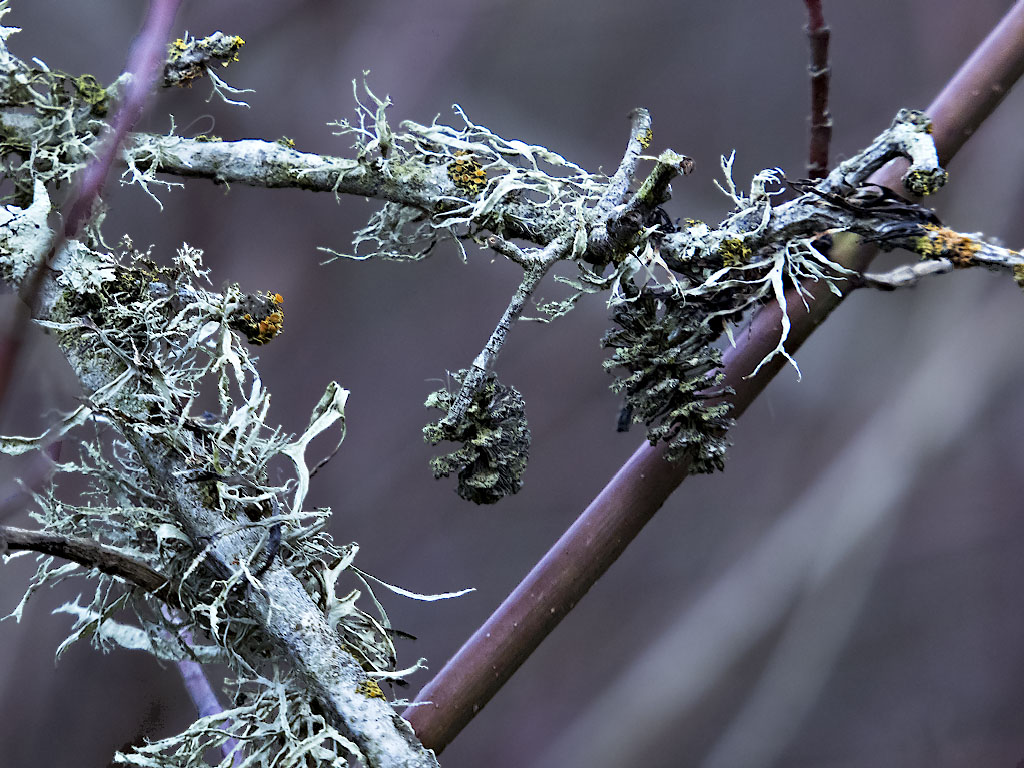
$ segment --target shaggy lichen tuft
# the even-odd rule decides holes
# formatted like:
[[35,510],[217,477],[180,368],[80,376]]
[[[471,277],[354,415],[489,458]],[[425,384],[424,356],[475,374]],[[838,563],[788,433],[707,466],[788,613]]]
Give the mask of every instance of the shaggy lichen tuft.
[[727,391],[720,386],[721,353],[709,343],[717,335],[701,317],[702,311],[664,291],[642,290],[634,300],[616,305],[612,315],[615,326],[606,333],[601,343],[614,351],[612,357],[604,363],[606,368],[623,370],[612,385],[613,390],[625,394],[625,407],[633,422],[647,425],[647,436],[652,445],[664,440],[667,444],[666,457],[673,461],[689,455],[692,471],[704,473],[722,469],[728,444],[724,435],[734,421],[728,415],[730,406],[720,400]]
[[[488,373],[475,392],[464,416],[453,423],[445,417],[424,427],[424,437],[432,446],[444,441],[462,443],[462,447],[430,461],[436,479],[458,472],[457,491],[460,497],[478,504],[491,504],[519,491],[523,485],[521,477],[526,467],[530,442],[530,433],[527,425],[523,398],[516,389],[502,385],[494,373]],[[451,392],[443,388],[428,396],[425,405],[448,413],[456,399]],[[468,373],[465,369],[451,376],[461,386]]]

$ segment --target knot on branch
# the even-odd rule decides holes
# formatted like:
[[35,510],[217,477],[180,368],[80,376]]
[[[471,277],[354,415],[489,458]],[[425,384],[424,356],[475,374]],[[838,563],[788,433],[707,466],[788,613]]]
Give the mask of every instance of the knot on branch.
[[284,321],[282,294],[269,292],[265,294],[255,294],[242,297],[229,319],[229,327],[244,334],[251,345],[263,345],[280,333]]

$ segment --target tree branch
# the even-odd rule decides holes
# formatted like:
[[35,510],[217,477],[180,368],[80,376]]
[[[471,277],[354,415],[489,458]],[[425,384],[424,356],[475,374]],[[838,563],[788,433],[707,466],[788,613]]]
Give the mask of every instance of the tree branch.
[[[688,461],[671,464],[663,459],[664,447],[642,444],[575,522],[507,598],[416,697],[419,705],[405,712],[423,743],[440,752],[470,721],[615,560],[688,474]],[[936,148],[944,162],[951,160],[968,136],[992,111],[1024,69],[1024,2],[1017,2],[927,110],[934,119]],[[725,383],[736,391],[728,399],[739,417],[785,362],[776,356],[755,376],[746,378],[778,343],[782,313],[776,304],[761,308],[734,348],[725,351]],[[806,312],[797,292],[791,290],[789,350],[795,351],[841,300],[821,281],[806,288],[812,298]],[[873,249],[864,249],[843,261],[846,267],[862,270],[870,260]],[[895,187],[900,172],[891,168],[873,180]]]

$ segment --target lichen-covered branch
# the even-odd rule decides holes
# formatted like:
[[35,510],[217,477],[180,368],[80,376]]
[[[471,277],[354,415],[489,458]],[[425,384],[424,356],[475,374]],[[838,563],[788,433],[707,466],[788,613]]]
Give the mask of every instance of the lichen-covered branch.
[[[851,274],[825,257],[827,238],[845,231],[868,237],[884,248],[908,248],[926,256],[949,256],[920,247],[933,239],[926,228],[940,226],[933,213],[870,185],[870,176],[896,157],[911,161],[902,183],[909,194],[934,193],[946,180],[929,133],[931,123],[922,113],[902,109],[889,129],[814,185],[788,181],[779,168],[762,171],[742,193],[732,179],[732,157],[723,160],[723,188],[734,208],[716,227],[690,220],[678,227],[660,207],[669,197],[671,179],[692,169],[692,160],[670,149],[660,152],[645,179],[635,178],[642,151],[652,140],[650,115],[642,108],[633,112],[624,155],[612,178],[588,172],[549,149],[503,138],[470,120],[456,107],[464,127],[404,122],[395,130],[387,120],[388,99],[376,96],[366,84],[354,87],[356,119],[336,122],[337,134],[354,140],[354,158],[301,153],[285,143],[248,140],[229,142],[171,136],[136,135],[125,150],[126,178],[147,188],[171,175],[277,187],[288,186],[375,198],[383,204],[355,238],[353,258],[420,259],[443,240],[489,244],[524,269],[524,281],[482,352],[459,379],[459,393],[431,395],[430,405],[448,404],[449,412],[426,433],[431,441],[458,436],[461,447],[434,465],[435,473],[477,477],[481,451],[469,449],[476,429],[463,420],[487,375],[494,375],[497,352],[545,271],[535,269],[556,242],[563,244],[551,261],[570,260],[580,269],[571,298],[540,307],[542,312],[557,318],[582,294],[607,291],[615,325],[604,341],[614,352],[609,366],[621,373],[613,386],[625,395],[625,415],[646,426],[651,443],[668,442],[670,457],[695,456],[694,467],[708,471],[722,466],[728,418],[710,401],[720,360],[712,345],[750,309],[775,301],[783,311],[781,337],[753,371],[779,357],[794,362],[785,349],[789,330],[786,286],[819,280],[834,288]],[[39,135],[30,119],[11,117],[11,131]],[[802,194],[777,206],[773,199],[787,182]],[[520,478],[507,477],[490,487],[518,489]],[[460,485],[460,493],[479,500],[497,500],[497,495],[469,493]],[[511,241],[525,241],[535,247],[522,248]],[[456,456],[467,460],[464,466],[453,465]]]
[[[946,181],[929,135],[930,123],[921,113],[903,109],[886,132],[815,185],[792,184],[803,194],[777,206],[771,200],[787,180],[778,169],[764,171],[753,180],[748,193],[739,192],[731,177],[732,157],[723,160],[724,188],[735,208],[716,228],[691,220],[678,229],[659,207],[668,198],[670,178],[691,168],[693,161],[670,150],[662,151],[647,178],[631,196],[626,191],[651,126],[647,113],[635,111],[623,160],[613,179],[589,174],[550,150],[504,139],[464,118],[465,128],[407,123],[392,131],[384,115],[389,102],[364,89],[372,104],[358,102],[357,123],[339,122],[339,133],[356,137],[355,159],[301,153],[280,143],[251,140],[228,142],[137,135],[125,155],[131,177],[145,186],[166,173],[224,182],[296,187],[379,198],[385,205],[356,236],[356,249],[368,244],[371,256],[405,259],[425,257],[441,239],[487,242],[525,269],[525,280],[536,286],[535,257],[510,242],[523,239],[544,249],[559,241],[567,244],[558,258],[574,260],[581,268],[575,295],[608,290],[617,325],[650,327],[650,321],[629,316],[659,297],[654,311],[667,317],[681,357],[633,354],[650,346],[633,340],[624,345],[614,329],[606,342],[617,350],[611,362],[627,372],[615,385],[624,392],[631,418],[646,425],[651,442],[669,441],[672,457],[696,448],[698,469],[722,466],[721,430],[728,425],[705,408],[700,377],[711,376],[718,363],[702,351],[696,357],[684,350],[705,350],[749,309],[773,300],[785,307],[785,285],[808,279],[832,283],[848,275],[824,256],[818,239],[840,231],[869,236],[884,248],[913,247],[936,220],[928,210],[881,195],[866,180],[897,156],[911,160],[903,182],[909,193],[931,193]],[[492,371],[498,345],[490,344],[462,380],[446,424],[459,424],[485,373]],[[786,321],[777,345],[761,364],[785,353]],[[490,342],[503,341],[512,322],[500,324]],[[572,306],[572,299],[544,309],[557,316]],[[518,488],[518,478],[501,487]]]
[[940,226],[927,224],[922,226],[920,233],[903,246],[922,254],[924,260],[913,264],[903,265],[883,273],[863,273],[854,283],[885,290],[911,287],[927,276],[947,273],[954,270],[977,266],[983,266],[995,271],[1009,271],[1019,283],[1024,272],[1024,255],[1017,251],[985,242],[976,235],[959,233]]
[[[281,296],[246,296],[234,288],[217,295],[198,286],[204,275],[198,251],[182,249],[173,268],[158,267],[128,245],[120,257],[70,239],[55,259],[37,311],[37,321],[52,331],[86,390],[85,404],[45,435],[31,439],[4,438],[0,449],[22,453],[89,421],[115,431],[111,450],[87,441],[78,460],[57,468],[94,478],[93,500],[85,505],[61,500],[56,488],[35,495],[36,515],[46,532],[69,540],[89,535],[163,573],[191,628],[214,639],[217,657],[247,674],[248,687],[236,691],[236,708],[246,702],[248,715],[232,717],[238,732],[209,731],[205,719],[181,736],[144,747],[119,759],[131,765],[164,766],[172,755],[197,755],[231,737],[246,740],[249,758],[269,757],[286,748],[316,755],[352,755],[372,766],[437,764],[370,682],[393,671],[394,655],[387,628],[333,592],[336,580],[351,562],[355,550],[337,547],[322,531],[326,510],[304,510],[309,474],[303,455],[308,441],[334,423],[343,422],[347,392],[332,383],[313,413],[308,431],[296,439],[266,425],[268,398],[242,340],[263,341],[281,329]],[[128,604],[139,614],[144,641],[170,659],[212,652],[194,648],[168,649],[160,638],[159,595],[119,592],[115,582],[103,576],[91,605],[66,608],[81,620],[72,640],[92,626],[101,628],[97,642],[139,643],[139,629],[110,623],[109,612]],[[41,181],[33,206],[19,213],[10,205],[0,236],[0,270],[13,284],[36,239],[26,239],[26,229],[44,243],[47,196]],[[295,465],[295,477],[279,485],[268,481],[265,466],[280,454]],[[204,381],[216,386],[220,413],[197,415],[193,410]],[[71,573],[44,560],[30,590],[68,577]],[[274,527],[283,527],[281,555],[270,561],[269,545]],[[289,702],[287,712],[275,712],[283,700]],[[258,337],[245,339],[254,325]],[[294,721],[284,730],[273,724]]]
[[[663,460],[664,449],[642,444],[595,499],[498,608],[462,646],[418,695],[418,701],[431,703],[409,709],[406,714],[423,741],[440,752],[482,708],[613,563],[688,474],[689,462],[670,463]],[[951,159],[966,140],[995,108],[1024,70],[1024,2],[1017,2],[928,110],[936,119],[934,134],[941,157]],[[735,416],[744,411],[783,364],[777,361],[754,377],[749,374],[777,342],[783,309],[771,305],[762,307],[724,361],[726,380],[738,390],[729,397]],[[810,289],[818,295],[807,311],[795,306],[791,350],[804,341],[840,301],[824,283]],[[896,186],[898,171],[887,176],[881,172],[873,181]],[[861,267],[871,259],[855,259],[847,265]]]

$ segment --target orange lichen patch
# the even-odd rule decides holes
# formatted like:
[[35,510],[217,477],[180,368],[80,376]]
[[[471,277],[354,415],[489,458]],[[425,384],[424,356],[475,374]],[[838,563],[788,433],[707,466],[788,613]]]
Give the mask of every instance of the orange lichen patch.
[[384,699],[385,695],[377,681],[372,679],[368,679],[361,682],[357,685],[356,692],[368,698],[377,698]]
[[455,153],[455,157],[447,166],[448,176],[459,189],[474,196],[478,195],[483,189],[487,181],[486,173],[479,163],[475,160],[470,152],[466,150],[460,150]]
[[283,324],[283,296],[279,293],[267,293],[248,297],[243,300],[230,323],[231,327],[243,333],[251,344],[260,345],[267,343],[281,331]]
[[927,224],[921,227],[928,233],[916,239],[914,243],[915,251],[927,259],[947,258],[958,268],[973,266],[974,257],[981,249],[981,243],[969,237],[943,227]]

